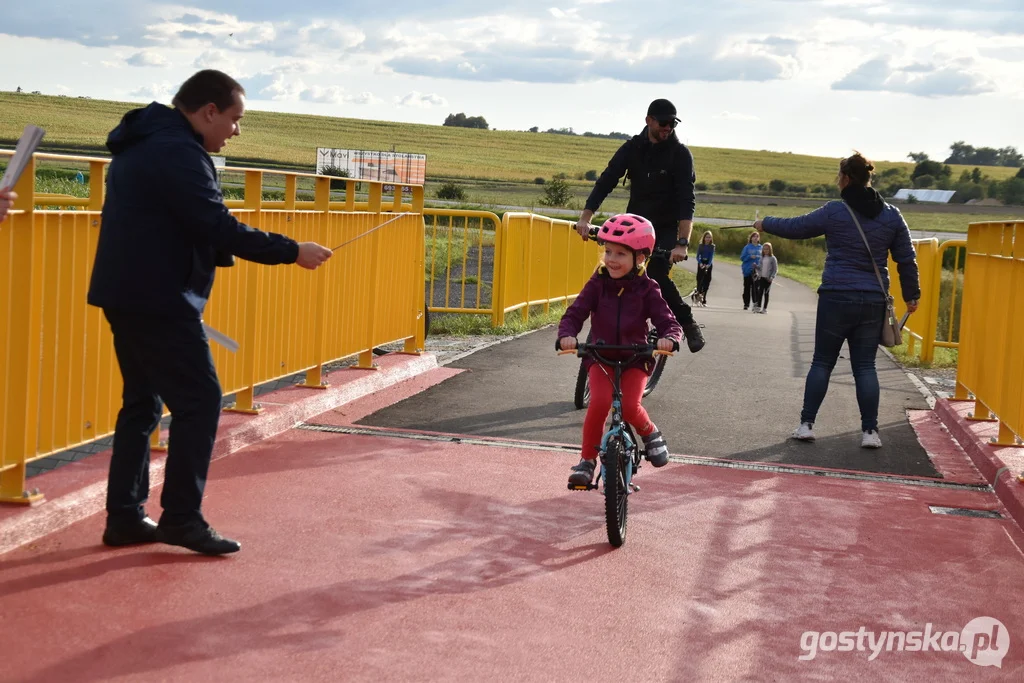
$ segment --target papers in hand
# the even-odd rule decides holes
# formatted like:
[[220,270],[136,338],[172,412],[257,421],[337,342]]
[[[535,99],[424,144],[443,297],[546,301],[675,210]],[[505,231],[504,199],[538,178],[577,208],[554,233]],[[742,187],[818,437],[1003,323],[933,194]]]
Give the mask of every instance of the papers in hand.
[[9,190],[14,188],[28,164],[45,133],[43,129],[30,124],[26,126],[16,148],[15,153],[9,162],[3,177],[0,181],[0,190]]
[[229,337],[211,327],[205,323],[203,323],[203,328],[208,337],[225,347],[228,350],[234,354],[241,347],[238,343]]

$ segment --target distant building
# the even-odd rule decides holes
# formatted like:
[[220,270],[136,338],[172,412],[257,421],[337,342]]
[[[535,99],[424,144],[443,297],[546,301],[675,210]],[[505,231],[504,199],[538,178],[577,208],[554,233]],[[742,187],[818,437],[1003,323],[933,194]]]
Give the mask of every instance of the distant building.
[[956,192],[952,190],[912,189],[899,189],[893,197],[894,200],[906,201],[912,197],[917,201],[921,202],[942,203],[948,203]]

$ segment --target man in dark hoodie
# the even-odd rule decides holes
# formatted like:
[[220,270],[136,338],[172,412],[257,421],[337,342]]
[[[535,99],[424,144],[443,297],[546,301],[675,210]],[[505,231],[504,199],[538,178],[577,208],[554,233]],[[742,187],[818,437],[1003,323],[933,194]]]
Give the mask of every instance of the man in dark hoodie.
[[[124,383],[122,407],[117,418],[108,482],[104,544],[117,546],[158,541],[213,555],[236,552],[241,544],[218,534],[202,517],[201,504],[221,409],[222,392],[202,324],[202,314],[213,287],[215,267],[233,264],[233,256],[268,265],[293,263],[314,270],[331,256],[331,250],[312,242],[298,243],[282,235],[258,231],[239,222],[224,205],[210,153],[218,152],[230,138],[238,135],[245,109],[244,88],[221,71],[203,70],[186,80],[173,100],[174,109],[157,103],[128,112],[108,137],[107,146],[113,156],[106,179],[106,193],[88,303],[102,308],[112,330],[115,350]],[[147,516],[143,507],[149,492],[149,438],[161,416],[162,402],[168,406],[172,419],[159,526]]]
[[648,263],[647,274],[658,283],[664,298],[683,329],[689,350],[694,353],[703,348],[705,342],[699,326],[694,320],[692,312],[669,275],[672,265],[686,258],[695,207],[693,156],[690,151],[676,136],[675,129],[678,122],[674,105],[666,99],[656,99],[649,105],[644,131],[626,142],[618,149],[595,184],[576,227],[581,236],[587,238],[590,221],[604,200],[625,174],[630,179],[630,197],[626,212],[643,216],[654,225],[657,239],[656,248],[670,252],[669,259],[654,257]]

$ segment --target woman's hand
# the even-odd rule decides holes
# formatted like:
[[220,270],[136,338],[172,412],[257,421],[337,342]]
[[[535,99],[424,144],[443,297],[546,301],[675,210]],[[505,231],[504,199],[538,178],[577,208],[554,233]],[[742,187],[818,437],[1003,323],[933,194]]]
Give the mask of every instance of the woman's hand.
[[561,350],[566,351],[576,349],[577,345],[577,339],[574,337],[562,337],[559,343]]
[[669,352],[673,350],[674,346],[674,342],[670,339],[666,338],[659,338],[657,342],[657,349],[661,351],[665,351]]
[[3,222],[6,217],[9,210],[13,207],[14,201],[17,197],[17,194],[10,190],[0,191],[0,222]]
[[919,301],[917,300],[906,302],[906,306],[908,313],[914,313],[918,309]]

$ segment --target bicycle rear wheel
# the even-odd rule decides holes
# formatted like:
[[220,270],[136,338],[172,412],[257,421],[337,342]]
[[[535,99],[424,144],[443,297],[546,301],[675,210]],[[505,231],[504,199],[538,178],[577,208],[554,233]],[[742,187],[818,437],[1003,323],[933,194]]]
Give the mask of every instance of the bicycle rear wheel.
[[655,365],[652,374],[648,377],[646,385],[643,393],[643,397],[647,397],[656,387],[664,370],[667,360],[667,356],[661,355],[656,357]]
[[613,436],[608,441],[607,449],[604,454],[605,476],[604,484],[607,532],[610,544],[614,547],[619,547],[623,545],[626,535],[628,508],[628,494],[626,484],[626,471],[630,464],[626,451],[624,440],[621,436]]

